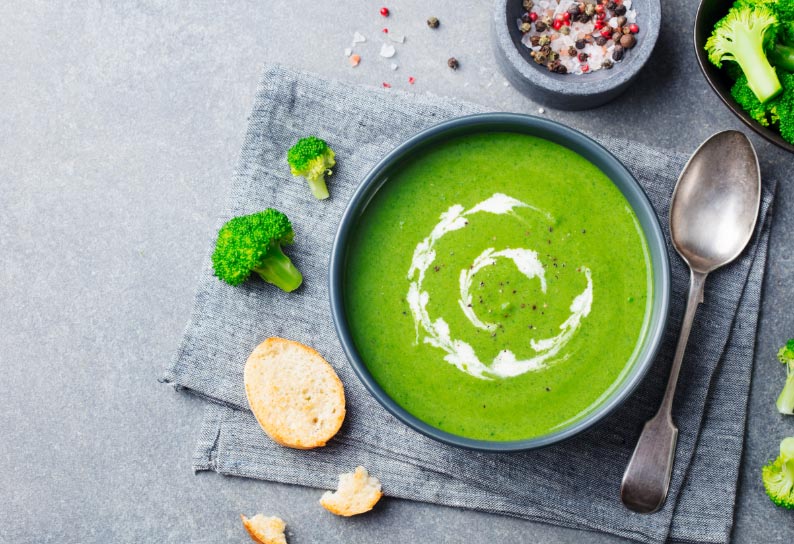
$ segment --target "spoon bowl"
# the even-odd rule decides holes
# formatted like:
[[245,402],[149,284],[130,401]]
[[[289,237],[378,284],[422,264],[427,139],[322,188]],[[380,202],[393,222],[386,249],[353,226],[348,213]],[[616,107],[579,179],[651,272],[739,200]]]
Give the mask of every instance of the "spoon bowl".
[[748,138],[742,132],[730,130],[715,134],[700,146],[684,168],[672,196],[670,211],[670,229],[674,247],[691,268],[698,272],[707,273],[734,260],[742,251],[752,236],[760,204],[761,187],[759,166],[755,152]]
[[710,272],[734,260],[744,250],[754,231],[760,205],[761,181],[757,157],[750,141],[742,132],[726,131],[714,135],[700,146],[689,160],[678,180],[672,196],[670,211],[670,226],[672,241],[678,253],[690,267],[691,279],[687,305],[664,397],[655,416],[646,423],[625,472],[621,486],[621,499],[628,508],[640,513],[651,513],[660,509],[666,500],[674,461],[678,430],[672,419],[672,406],[679,374],[689,335],[698,305],[703,302],[703,291],[706,278]]

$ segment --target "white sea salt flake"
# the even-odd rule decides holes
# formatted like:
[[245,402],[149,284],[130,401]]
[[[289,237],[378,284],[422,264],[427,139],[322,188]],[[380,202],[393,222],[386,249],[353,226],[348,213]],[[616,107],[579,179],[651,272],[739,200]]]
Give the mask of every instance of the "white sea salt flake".
[[395,35],[390,33],[388,36],[390,40],[396,43],[405,43],[405,36],[401,35]]
[[366,38],[362,34],[357,31],[354,34],[353,38],[353,42],[354,44],[358,43],[362,43],[366,42]]
[[345,48],[344,53],[346,57],[350,57],[352,54],[352,48]]
[[545,109],[541,107],[538,109],[538,113],[540,114],[544,114],[545,113]]
[[396,51],[393,45],[383,43],[381,47],[380,54],[381,56],[386,58],[390,58],[394,56]]
[[395,63],[391,63],[390,68],[394,71],[398,69],[398,65]]

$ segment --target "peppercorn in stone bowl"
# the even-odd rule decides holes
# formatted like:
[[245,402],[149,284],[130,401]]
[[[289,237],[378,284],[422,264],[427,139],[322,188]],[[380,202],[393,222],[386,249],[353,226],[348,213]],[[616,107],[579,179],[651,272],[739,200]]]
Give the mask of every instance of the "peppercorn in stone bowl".
[[[587,0],[558,2],[554,0],[496,0],[492,21],[492,35],[497,63],[510,83],[538,103],[559,109],[578,110],[594,108],[612,100],[624,91],[638,75],[650,56],[658,38],[661,15],[660,0]],[[552,19],[542,14],[553,10],[556,14]]]

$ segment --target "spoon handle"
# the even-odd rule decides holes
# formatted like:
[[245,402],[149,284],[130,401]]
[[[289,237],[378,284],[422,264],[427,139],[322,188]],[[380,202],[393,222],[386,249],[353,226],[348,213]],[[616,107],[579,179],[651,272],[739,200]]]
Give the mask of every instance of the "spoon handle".
[[678,434],[678,430],[672,420],[671,410],[681,366],[697,307],[703,300],[703,287],[708,274],[692,271],[689,296],[676,350],[663,400],[655,416],[645,424],[633,454],[624,474],[621,486],[621,499],[628,508],[640,513],[651,513],[657,511],[664,503],[668,492]]

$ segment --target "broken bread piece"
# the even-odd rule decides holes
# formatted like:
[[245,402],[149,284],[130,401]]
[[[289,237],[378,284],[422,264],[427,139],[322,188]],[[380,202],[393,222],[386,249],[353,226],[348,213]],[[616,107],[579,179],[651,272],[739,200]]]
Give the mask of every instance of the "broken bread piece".
[[370,476],[367,470],[362,466],[358,466],[353,473],[340,474],[338,488],[335,492],[328,491],[321,497],[320,504],[329,511],[337,515],[348,517],[370,511],[382,496],[381,483],[376,477]]
[[281,519],[277,517],[267,517],[262,514],[257,514],[250,519],[241,514],[242,523],[253,540],[261,544],[288,544],[284,533],[286,526],[285,522]]
[[263,430],[276,442],[284,446],[300,449],[309,449],[323,446],[337,433],[345,417],[345,397],[342,383],[329,363],[315,350],[297,342],[275,337],[266,340],[256,347],[247,360],[244,371],[244,381],[247,398],[251,409]]

